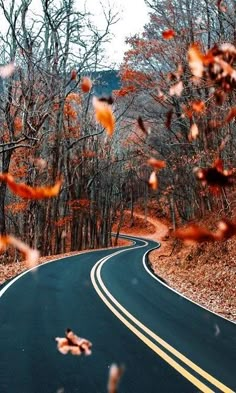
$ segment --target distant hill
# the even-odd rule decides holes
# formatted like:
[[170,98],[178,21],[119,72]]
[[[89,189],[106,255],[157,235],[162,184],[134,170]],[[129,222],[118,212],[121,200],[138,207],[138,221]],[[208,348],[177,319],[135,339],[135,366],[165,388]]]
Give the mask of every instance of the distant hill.
[[119,70],[109,70],[107,71],[103,70],[105,71],[94,72],[91,74],[91,78],[94,82],[94,91],[95,95],[109,95],[111,94],[113,90],[117,90],[121,87],[121,83],[120,78],[118,74]]

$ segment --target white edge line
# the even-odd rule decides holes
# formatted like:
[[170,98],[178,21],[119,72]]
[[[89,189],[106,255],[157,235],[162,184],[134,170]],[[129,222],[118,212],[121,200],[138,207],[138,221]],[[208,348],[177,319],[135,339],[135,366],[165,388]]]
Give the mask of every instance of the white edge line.
[[159,282],[159,283],[175,293],[184,298],[190,302],[203,309],[235,325],[236,323],[236,322],[232,321],[217,313],[200,304],[183,294],[179,292],[175,289],[170,286],[157,277],[150,269],[147,265],[146,259],[147,260],[146,256],[149,252],[154,250],[155,249],[160,247],[161,243],[158,243],[158,246],[155,247],[150,250],[146,251],[144,255],[143,256],[143,265],[148,274],[152,276],[155,280]]
[[[62,259],[70,258],[76,256],[83,255],[81,254],[91,253],[99,251],[105,251],[113,248],[108,248],[106,249],[87,250],[85,251],[78,251],[78,254],[76,254],[68,256],[64,256],[54,259],[48,261],[31,268],[24,271],[11,280],[6,284],[3,283],[4,287],[0,290],[0,299],[3,295],[14,283],[25,275],[34,270],[36,270],[41,267],[53,262],[56,262]],[[133,240],[133,244],[135,244],[137,243]],[[121,246],[119,247],[123,247],[125,246]],[[130,238],[133,239],[132,237]],[[129,247],[131,246],[126,246]]]

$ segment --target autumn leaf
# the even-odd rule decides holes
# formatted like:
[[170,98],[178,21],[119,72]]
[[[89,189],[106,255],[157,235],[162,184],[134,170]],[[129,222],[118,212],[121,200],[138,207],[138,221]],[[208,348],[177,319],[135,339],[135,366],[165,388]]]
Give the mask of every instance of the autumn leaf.
[[169,40],[174,38],[175,36],[175,31],[171,29],[167,30],[162,32],[162,36],[165,40]]
[[157,190],[158,188],[158,179],[155,171],[153,171],[150,176],[149,179],[148,183],[153,190]]
[[201,113],[205,111],[205,103],[203,101],[199,100],[197,101],[192,102],[191,106],[192,106],[193,111],[198,112],[196,113]]
[[54,186],[50,187],[33,187],[29,186],[24,183],[16,183],[13,176],[8,173],[4,173],[6,174],[0,174],[0,181],[2,181],[6,182],[8,186],[14,194],[15,194],[23,198],[32,199],[40,199],[54,197],[58,195],[61,187],[62,181],[58,179]]
[[197,125],[194,123],[193,123],[190,128],[189,134],[188,137],[189,141],[191,141],[196,140],[199,134],[199,131]]
[[86,339],[78,337],[72,330],[68,328],[65,333],[65,337],[62,338],[58,337],[54,338],[57,342],[57,347],[59,352],[65,355],[66,354],[70,353],[73,355],[83,355],[81,354],[87,355],[85,356],[91,355],[92,351],[91,352],[92,343]]
[[118,391],[118,386],[121,378],[124,372],[124,366],[118,366],[115,364],[110,365],[109,374],[107,388],[107,392],[110,393],[117,393]]
[[80,84],[81,89],[84,93],[88,93],[91,90],[92,86],[92,82],[90,78],[88,77],[83,77]]
[[4,251],[5,250],[7,246],[12,246],[19,250],[24,256],[26,265],[30,268],[37,266],[39,258],[39,251],[35,249],[32,249],[26,244],[20,240],[11,235],[6,235],[4,236],[0,236],[0,251]]
[[71,80],[76,80],[77,78],[77,71],[76,70],[72,70],[71,73]]
[[188,50],[188,60],[189,66],[193,75],[198,78],[202,77],[204,69],[203,60],[203,55],[198,44],[191,44]]
[[179,239],[184,241],[186,243],[198,242],[199,243],[205,242],[224,241],[230,238],[236,234],[236,224],[232,222],[227,219],[222,219],[217,225],[218,228],[216,232],[212,232],[207,229],[196,224],[191,224],[184,228],[180,228],[173,232],[173,236]]
[[159,160],[152,157],[148,159],[147,162],[149,165],[153,167],[153,169],[161,169],[166,167],[166,165],[165,161]]
[[232,107],[229,111],[224,121],[227,123],[228,123],[236,117],[236,107]]
[[98,97],[93,97],[93,104],[95,111],[95,115],[96,121],[100,123],[106,130],[108,135],[112,137],[115,127],[115,118],[110,105],[105,102],[101,102],[96,98]]
[[12,62],[3,66],[0,66],[0,77],[4,79],[7,78],[8,78],[13,75],[14,71],[15,73],[15,67],[16,69],[14,62]]
[[215,239],[212,233],[208,230],[195,224],[191,224],[184,228],[180,228],[173,232],[173,236],[187,243],[194,242],[211,242],[215,240]]
[[138,116],[137,122],[140,129],[147,135],[148,135],[148,132],[145,125],[143,120],[141,116]]
[[165,125],[169,130],[171,126],[171,123],[173,115],[173,109],[172,109],[167,112],[166,117]]
[[223,171],[219,170],[219,165],[217,169],[217,167],[201,168],[195,168],[194,172],[197,179],[204,185],[208,185],[214,187],[219,187],[232,186],[234,183],[234,177],[226,171]]
[[110,97],[100,97],[97,99],[101,102],[105,102],[110,105],[112,105],[114,102],[114,100],[112,96],[108,96]]
[[224,4],[223,0],[217,0],[217,5],[218,9],[222,12],[226,12],[227,10],[226,6]]
[[170,87],[169,92],[170,96],[174,96],[175,95],[177,96],[181,96],[183,89],[183,83],[184,82],[180,81],[178,83]]

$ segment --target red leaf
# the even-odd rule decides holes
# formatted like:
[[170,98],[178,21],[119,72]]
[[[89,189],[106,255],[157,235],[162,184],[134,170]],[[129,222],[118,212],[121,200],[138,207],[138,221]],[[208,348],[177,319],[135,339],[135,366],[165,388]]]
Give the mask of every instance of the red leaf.
[[162,37],[167,40],[173,39],[175,35],[175,31],[171,29],[167,30],[162,32]]

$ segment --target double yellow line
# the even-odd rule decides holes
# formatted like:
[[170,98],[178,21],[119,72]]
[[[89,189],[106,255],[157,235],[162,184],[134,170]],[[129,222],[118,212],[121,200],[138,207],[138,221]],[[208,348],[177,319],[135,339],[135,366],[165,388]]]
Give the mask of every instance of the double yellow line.
[[[139,321],[125,308],[118,302],[105,286],[101,276],[101,270],[104,264],[112,257],[126,251],[127,250],[121,250],[103,258],[96,263],[92,269],[90,274],[92,283],[96,291],[102,300],[118,319],[123,323],[138,337],[150,348],[171,366],[204,393],[214,393],[214,390],[213,390],[195,376],[188,371],[180,364],[169,355],[173,355],[185,365],[207,381],[225,393],[235,393],[235,392],[212,376],[197,365],[177,350]],[[156,344],[158,344],[170,353],[168,354]],[[139,246],[135,248],[145,247],[147,243],[142,246]]]

